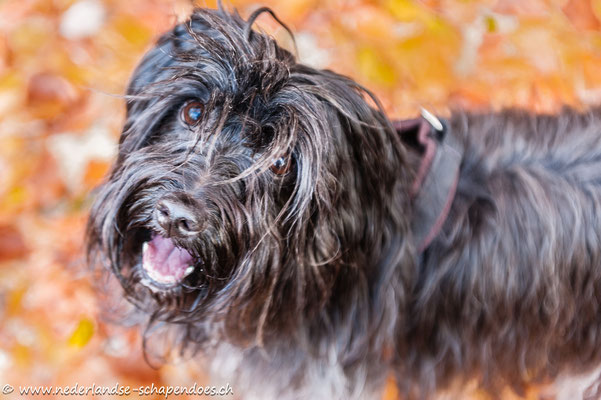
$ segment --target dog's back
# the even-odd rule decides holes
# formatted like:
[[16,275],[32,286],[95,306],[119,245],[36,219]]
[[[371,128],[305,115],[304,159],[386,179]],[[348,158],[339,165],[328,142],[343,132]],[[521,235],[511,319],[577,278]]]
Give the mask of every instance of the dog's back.
[[582,113],[567,109],[556,115],[538,115],[516,110],[486,114],[456,113],[450,120],[451,132],[461,139],[465,149],[457,192],[447,219],[440,233],[421,256],[407,321],[406,352],[400,358],[411,361],[402,372],[416,376],[428,385],[434,372],[437,379],[451,379],[457,375],[480,376],[489,384],[509,382],[518,388],[526,382],[568,370],[579,373],[599,364],[601,359],[601,148],[601,112],[597,110]]

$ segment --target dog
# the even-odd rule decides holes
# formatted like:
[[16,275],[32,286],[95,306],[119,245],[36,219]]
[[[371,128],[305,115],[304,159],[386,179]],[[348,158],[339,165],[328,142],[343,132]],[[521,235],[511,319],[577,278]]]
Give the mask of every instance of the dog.
[[[116,276],[126,297],[150,322],[169,326],[180,351],[193,351],[217,379],[227,379],[242,398],[331,399],[378,398],[391,375],[404,398],[430,398],[472,381],[493,395],[507,385],[519,393],[527,384],[591,373],[601,365],[601,112],[565,109],[553,116],[515,110],[486,113],[455,112],[446,120],[423,110],[421,118],[391,121],[372,92],[346,77],[298,63],[294,55],[252,27],[258,16],[266,12],[286,27],[269,8],[260,8],[246,20],[220,6],[218,10],[196,9],[188,20],[162,36],[137,67],[127,90],[127,112],[117,158],[92,207],[87,232],[89,263]],[[593,388],[579,387],[581,396],[596,396]]]

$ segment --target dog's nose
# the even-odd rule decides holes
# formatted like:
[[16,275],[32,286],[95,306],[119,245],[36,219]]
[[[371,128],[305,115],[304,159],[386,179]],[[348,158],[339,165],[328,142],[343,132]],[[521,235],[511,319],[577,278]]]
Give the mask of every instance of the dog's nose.
[[171,237],[176,237],[185,238],[199,233],[201,229],[201,224],[199,219],[190,206],[175,198],[163,198],[157,202],[155,210],[155,217],[157,222],[165,231]]

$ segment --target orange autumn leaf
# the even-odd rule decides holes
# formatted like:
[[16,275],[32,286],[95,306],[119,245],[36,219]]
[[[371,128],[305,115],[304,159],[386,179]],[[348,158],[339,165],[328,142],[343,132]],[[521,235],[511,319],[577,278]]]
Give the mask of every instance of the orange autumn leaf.
[[90,160],[87,166],[86,171],[84,177],[84,182],[87,186],[91,188],[101,183],[104,178],[108,172],[110,165],[108,161]]
[[9,225],[0,225],[0,267],[2,261],[21,258],[27,255],[28,250],[20,232],[16,227]]

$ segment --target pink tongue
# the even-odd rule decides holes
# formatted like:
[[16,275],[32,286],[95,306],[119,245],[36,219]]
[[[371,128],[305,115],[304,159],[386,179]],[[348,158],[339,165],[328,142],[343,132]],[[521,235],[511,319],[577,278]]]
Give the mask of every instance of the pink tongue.
[[180,282],[185,276],[186,271],[189,267],[194,265],[194,259],[187,250],[176,247],[171,239],[162,237],[161,235],[157,235],[150,241],[145,243],[143,251],[143,267],[149,277],[156,282],[164,284]]

